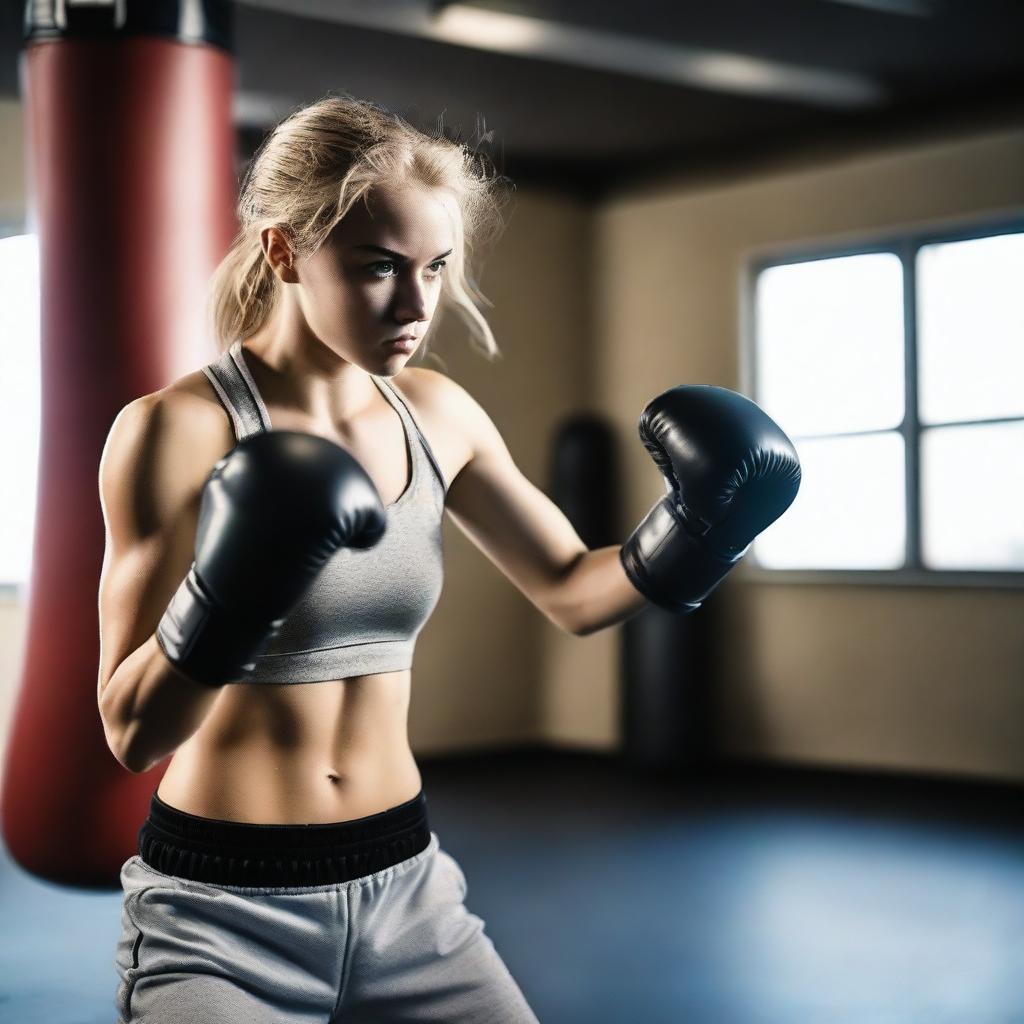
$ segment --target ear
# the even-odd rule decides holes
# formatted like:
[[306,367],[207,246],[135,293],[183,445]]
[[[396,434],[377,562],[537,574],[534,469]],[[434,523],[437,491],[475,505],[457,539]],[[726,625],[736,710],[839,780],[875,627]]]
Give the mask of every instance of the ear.
[[294,255],[286,234],[280,229],[273,226],[262,229],[260,237],[264,255],[275,275],[284,283],[295,283],[299,280],[294,268]]

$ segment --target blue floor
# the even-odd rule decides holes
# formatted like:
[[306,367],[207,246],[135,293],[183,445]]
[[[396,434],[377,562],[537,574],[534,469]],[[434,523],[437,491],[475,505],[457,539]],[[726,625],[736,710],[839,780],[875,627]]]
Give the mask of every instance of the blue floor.
[[[420,760],[432,826],[468,879],[467,907],[484,919],[488,932],[543,1024],[907,1024],[1024,1024],[1024,790],[979,784],[736,766],[710,774],[650,773],[602,756],[537,751],[440,761]],[[3,854],[0,867],[0,1021],[58,1024],[112,1024],[116,979],[111,959],[120,929],[120,895],[72,892],[30,877]]]

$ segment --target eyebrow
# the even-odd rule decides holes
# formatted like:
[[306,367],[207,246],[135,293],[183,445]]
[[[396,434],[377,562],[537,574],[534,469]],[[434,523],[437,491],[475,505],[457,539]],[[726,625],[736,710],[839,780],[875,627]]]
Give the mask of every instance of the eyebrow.
[[[354,249],[366,250],[380,253],[399,261],[405,262],[409,258],[397,252],[378,245],[368,244],[359,244],[348,247]],[[443,258],[451,254],[454,250],[450,249],[446,252],[442,253],[435,258],[435,260]]]

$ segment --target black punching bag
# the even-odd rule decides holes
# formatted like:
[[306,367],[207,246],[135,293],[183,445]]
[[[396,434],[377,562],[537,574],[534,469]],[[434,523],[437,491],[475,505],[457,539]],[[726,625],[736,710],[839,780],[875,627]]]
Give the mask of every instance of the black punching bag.
[[564,420],[556,434],[551,470],[551,497],[566,516],[589,550],[621,542],[616,503],[618,475],[612,430],[605,420],[591,413],[578,413]]
[[[708,597],[697,611],[684,616],[666,611],[651,604],[623,623],[621,658],[622,683],[620,712],[623,756],[626,762],[641,768],[661,769],[692,768],[706,763],[712,752],[714,673],[714,608],[721,586]],[[620,525],[617,496],[621,488],[612,430],[603,418],[583,412],[566,420],[557,432],[552,463],[552,496],[589,549],[622,543],[625,537]]]
[[715,603],[721,588],[717,588],[695,612],[684,615],[669,612],[651,604],[623,624],[621,710],[624,760],[636,767],[658,770],[689,769],[709,764],[713,750],[714,640]]

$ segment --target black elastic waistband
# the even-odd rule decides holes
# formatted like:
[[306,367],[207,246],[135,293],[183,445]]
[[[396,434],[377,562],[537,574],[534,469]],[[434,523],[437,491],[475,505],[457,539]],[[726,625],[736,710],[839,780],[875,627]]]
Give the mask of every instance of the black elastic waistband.
[[235,822],[196,816],[170,806],[153,793],[149,813],[138,833],[138,851],[143,861],[161,872],[200,881],[242,886],[308,886],[347,881],[390,867],[425,849],[431,839],[425,795],[422,790],[413,799],[385,811],[350,821],[309,824],[266,824]]

